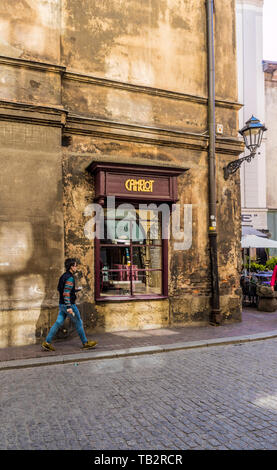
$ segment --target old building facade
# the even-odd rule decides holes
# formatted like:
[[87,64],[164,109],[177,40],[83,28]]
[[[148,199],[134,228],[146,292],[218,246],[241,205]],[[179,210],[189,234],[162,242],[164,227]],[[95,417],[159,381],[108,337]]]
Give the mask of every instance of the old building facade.
[[[263,69],[262,65],[263,55],[263,0],[236,0],[237,22],[237,52],[238,74],[238,100],[244,105],[239,113],[239,123],[240,129],[244,127],[246,121],[253,115],[258,118],[261,122],[265,122],[265,86]],[[241,182],[242,225],[252,227],[259,230],[268,231],[268,217],[266,187],[267,176],[266,161],[266,147],[265,143],[267,136],[265,133],[265,137],[259,149],[259,157],[252,160],[250,165],[248,162],[242,164],[240,172]],[[245,154],[249,154],[247,148]]]
[[[276,172],[277,138],[276,134],[277,126],[277,114],[276,110],[277,100],[277,62],[275,61],[265,60],[267,61],[263,61],[263,68],[265,80],[265,95],[266,115],[266,119],[268,123],[268,133],[266,145],[266,165],[267,175],[266,186],[267,198],[268,220],[268,228],[271,234],[273,240],[277,240],[277,208],[276,181]],[[272,255],[277,256],[277,250],[273,249],[270,251]]]
[[[275,183],[276,127],[276,62],[269,60],[263,60],[263,26],[264,0],[237,0],[236,4],[238,83],[238,100],[244,105],[239,113],[239,127],[243,127],[246,120],[253,114],[262,122],[266,122],[267,131],[264,135],[258,156],[249,163],[243,163],[240,170],[241,184],[242,230],[246,232],[249,227],[265,232],[273,240],[277,240],[277,201],[275,192]],[[272,248],[269,251],[270,256],[276,256],[277,250]],[[256,250],[252,248],[251,255],[254,259],[257,255]]]
[[[79,285],[83,287],[77,301],[86,326],[93,331],[112,331],[205,323],[210,318],[211,276],[208,232],[209,222],[208,199],[208,98],[206,0],[131,0],[127,2],[120,0],[2,0],[0,7],[1,38],[0,43],[0,142],[1,154],[0,303],[0,347],[32,343],[45,335],[57,314],[57,279],[62,272],[65,257],[77,257],[80,262]],[[215,1],[214,17],[216,120],[222,130],[216,137],[216,178],[219,288],[222,320],[230,321],[241,320],[239,279],[240,257],[240,175],[224,180],[223,167],[242,152],[243,147],[237,137],[239,104],[237,93],[235,0]],[[161,203],[186,205],[192,208],[192,243],[185,249],[175,249],[174,240],[151,239],[146,229],[135,222],[127,226],[139,231],[138,238],[111,236],[94,239],[85,231],[92,216],[91,203],[100,203],[105,215],[105,234],[109,229],[109,215],[105,207],[109,196],[115,196],[115,203],[132,202],[136,210],[139,203]]]

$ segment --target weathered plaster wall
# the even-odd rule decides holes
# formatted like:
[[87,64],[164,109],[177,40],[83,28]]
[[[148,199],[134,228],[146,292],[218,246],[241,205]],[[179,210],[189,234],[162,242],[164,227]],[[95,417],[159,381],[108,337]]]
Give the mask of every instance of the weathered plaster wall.
[[1,191],[0,200],[1,211],[0,230],[0,303],[1,307],[0,318],[0,347],[32,343],[48,326],[48,317],[57,301],[56,288],[56,280],[62,266],[63,250],[63,226],[60,145],[60,129],[12,122],[1,122],[0,131],[0,147],[1,151],[0,170]]
[[218,228],[218,244],[219,248],[218,255],[218,266],[220,282],[221,310],[224,318],[231,320],[241,320],[241,294],[240,283],[241,261],[241,221],[240,198],[240,179],[238,173],[234,175],[225,182],[223,175],[223,168],[229,162],[225,155],[218,155],[217,204],[218,216],[217,220]]
[[[108,78],[116,80],[178,91],[202,95],[206,93],[205,83],[203,79],[206,70],[205,43],[205,13],[203,0],[188,1],[176,0],[147,0],[142,2],[137,0],[131,0],[127,2],[120,0],[111,0],[107,2],[96,0],[82,0],[82,9],[78,0],[66,0],[62,14],[62,24],[63,30],[61,60],[68,68],[103,78]],[[200,72],[195,76],[194,69]]]
[[61,69],[58,65],[60,60],[60,0],[3,0],[0,5],[0,104],[1,196],[0,246],[1,256],[0,277],[1,288],[0,309],[0,347],[32,343],[40,336],[46,332],[56,313],[57,293],[56,288],[57,278],[63,268],[63,222],[62,199],[61,138],[61,114],[51,107],[61,107]]
[[61,68],[55,66],[31,65],[27,60],[16,60],[0,57],[0,94],[1,100],[49,106],[61,106],[61,77],[60,73]]
[[[101,120],[105,120],[127,124],[138,125],[178,131],[188,131],[194,133],[205,132],[207,120],[207,99],[190,96],[184,93],[162,92],[154,88],[139,87],[121,84],[120,86],[115,82],[92,79],[88,76],[81,76],[71,73],[66,73],[64,77],[62,93],[64,106],[72,113]],[[237,137],[237,116],[232,102],[225,103],[218,99],[216,105],[216,122],[223,124],[225,135]]]
[[[235,14],[236,0],[222,0],[220,1],[214,1],[214,7],[215,11],[214,18],[214,22],[215,62],[215,67],[216,81],[215,85],[216,91],[216,97],[226,100],[232,100],[236,101],[238,96],[237,75],[236,38],[236,21]],[[223,77],[222,81],[219,77]]]
[[[209,250],[207,230],[208,216],[207,154],[203,151],[193,151],[185,149],[126,142],[114,142],[108,139],[77,135],[72,138],[72,144],[64,150],[64,172],[66,176],[64,199],[67,255],[72,254],[80,260],[82,273],[80,280],[83,287],[82,295],[79,299],[83,315],[88,325],[93,325],[94,329],[101,331],[119,329],[136,329],[142,327],[141,318],[145,319],[145,325],[183,325],[191,323],[208,321],[210,308],[210,271]],[[85,208],[94,200],[94,179],[84,170],[93,161],[117,162],[120,158],[121,163],[151,164],[165,166],[169,165],[182,166],[188,165],[191,169],[178,178],[179,203],[184,204],[192,204],[192,247],[187,250],[175,251],[173,239],[169,245],[169,303],[160,301],[152,301],[150,311],[144,307],[138,316],[140,302],[128,302],[94,303],[93,297],[94,287],[94,244],[85,237],[84,228],[92,214],[85,216]],[[240,211],[238,202],[239,194],[239,182],[235,177],[232,183],[223,180],[223,166],[227,164],[228,157],[218,154],[217,159],[219,180],[218,185],[219,255],[220,291],[223,317],[229,321],[239,320],[241,311],[240,300],[239,273],[240,245],[234,238],[234,231],[240,232]]]
[[[128,2],[112,0],[107,3],[99,0],[83,0],[81,10],[79,0],[66,0],[62,15],[62,49],[61,60],[68,68],[99,77],[203,96],[207,96],[206,79],[206,22],[205,1],[201,0],[188,1],[178,0],[148,0],[143,2],[132,0]],[[230,79],[217,82],[217,96],[226,99],[236,99],[237,91],[235,70],[236,66],[236,56],[234,0],[223,0],[215,3],[215,42],[217,61],[217,73],[224,74],[227,66]]]
[[[63,101],[70,110],[102,119],[109,119],[160,126],[197,132],[206,125],[206,101],[186,102],[178,93],[207,98],[206,18],[205,1],[155,0],[125,2],[113,0],[108,3],[97,0],[82,0],[83,11],[80,11],[78,0],[67,0],[62,11],[61,63],[69,70],[63,83]],[[214,16],[215,32],[216,95],[218,100],[237,101],[235,11],[235,0],[224,0],[216,3]],[[226,134],[236,136],[236,114],[224,110],[217,117],[224,126]],[[141,93],[142,89],[123,87],[124,83],[154,88],[155,92],[149,89],[147,94]],[[157,97],[157,90],[169,90],[171,94]],[[76,70],[77,74],[69,73]]]
[[60,14],[61,0],[1,0],[0,5],[0,55],[9,57],[36,60],[40,62],[48,62],[59,63],[60,59],[60,27],[61,19]]
[[[57,278],[62,273],[64,256],[77,256],[81,266],[78,281],[84,288],[78,299],[86,327],[100,331],[154,327],[207,321],[210,307],[210,272],[207,227],[208,202],[207,131],[207,61],[205,0],[146,0],[142,2],[114,0],[108,2],[96,0],[3,0],[0,6],[0,22],[2,35],[0,39],[0,89],[1,178],[2,184],[0,247],[3,263],[0,267],[1,306],[0,323],[0,346],[34,342],[39,335],[45,335],[57,313]],[[84,226],[88,219],[84,212],[87,205],[94,200],[94,180],[84,169],[94,160],[165,166],[182,166],[189,169],[178,181],[180,203],[193,204],[193,237],[191,250],[175,252],[172,242],[169,247],[169,299],[149,302],[128,302],[96,304],[94,300],[94,243],[84,236]],[[231,320],[240,319],[240,294],[238,282],[239,236],[235,237],[240,225],[239,186],[236,176],[226,182],[223,178],[223,167],[242,151],[237,139],[238,113],[236,77],[235,22],[234,0],[215,0],[216,122],[224,125],[224,134],[217,137],[217,172],[219,263],[221,301],[224,318]]]
[[[188,250],[177,252],[173,251],[171,243],[170,283],[171,291],[170,303],[171,307],[171,320],[173,324],[186,324],[192,322],[201,322],[209,320],[211,284],[208,233],[207,235],[208,213],[208,207],[207,154],[203,153],[201,160],[192,165],[190,171],[186,172],[180,180],[180,203],[192,204],[193,215],[192,224],[192,247]],[[239,276],[240,268],[240,248],[239,239],[234,238],[234,233],[240,234],[239,180],[236,176],[232,181],[226,182],[223,177],[223,168],[228,162],[226,156],[217,154],[217,198],[218,260],[220,299],[221,312],[224,320],[232,321],[241,319],[241,310]]]

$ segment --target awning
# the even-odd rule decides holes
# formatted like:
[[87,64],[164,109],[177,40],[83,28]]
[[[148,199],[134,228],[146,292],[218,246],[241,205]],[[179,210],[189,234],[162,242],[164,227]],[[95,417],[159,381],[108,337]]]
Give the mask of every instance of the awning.
[[277,241],[265,238],[259,237],[255,235],[247,235],[243,237],[242,236],[241,244],[242,248],[277,248]]

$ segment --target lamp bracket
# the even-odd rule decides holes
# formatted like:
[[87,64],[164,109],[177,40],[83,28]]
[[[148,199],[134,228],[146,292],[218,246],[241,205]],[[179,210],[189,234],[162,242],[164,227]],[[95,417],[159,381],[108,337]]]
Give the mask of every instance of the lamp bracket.
[[235,160],[231,162],[225,167],[224,168],[224,179],[227,180],[230,175],[235,173],[240,167],[244,161],[250,162],[255,156],[257,152],[253,152],[248,155],[239,159]]

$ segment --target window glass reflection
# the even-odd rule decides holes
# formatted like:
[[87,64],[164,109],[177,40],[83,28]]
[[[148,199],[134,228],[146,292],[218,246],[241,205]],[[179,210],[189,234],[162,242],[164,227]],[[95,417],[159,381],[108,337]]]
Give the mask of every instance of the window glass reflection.
[[109,270],[104,267],[100,272],[101,277],[100,280],[100,296],[131,296],[131,288],[130,281],[127,280],[127,277],[123,276],[122,270]]
[[133,246],[132,251],[133,265],[137,266],[138,269],[162,269],[162,246],[158,246],[154,245],[138,246]]
[[157,295],[162,295],[162,271],[139,271],[135,273],[133,284],[133,295],[148,295],[152,294]]
[[162,295],[162,248],[161,225],[161,213],[147,210],[122,211],[114,220],[114,211],[106,211],[105,228],[104,239],[100,240],[100,297],[119,296],[158,295]]

